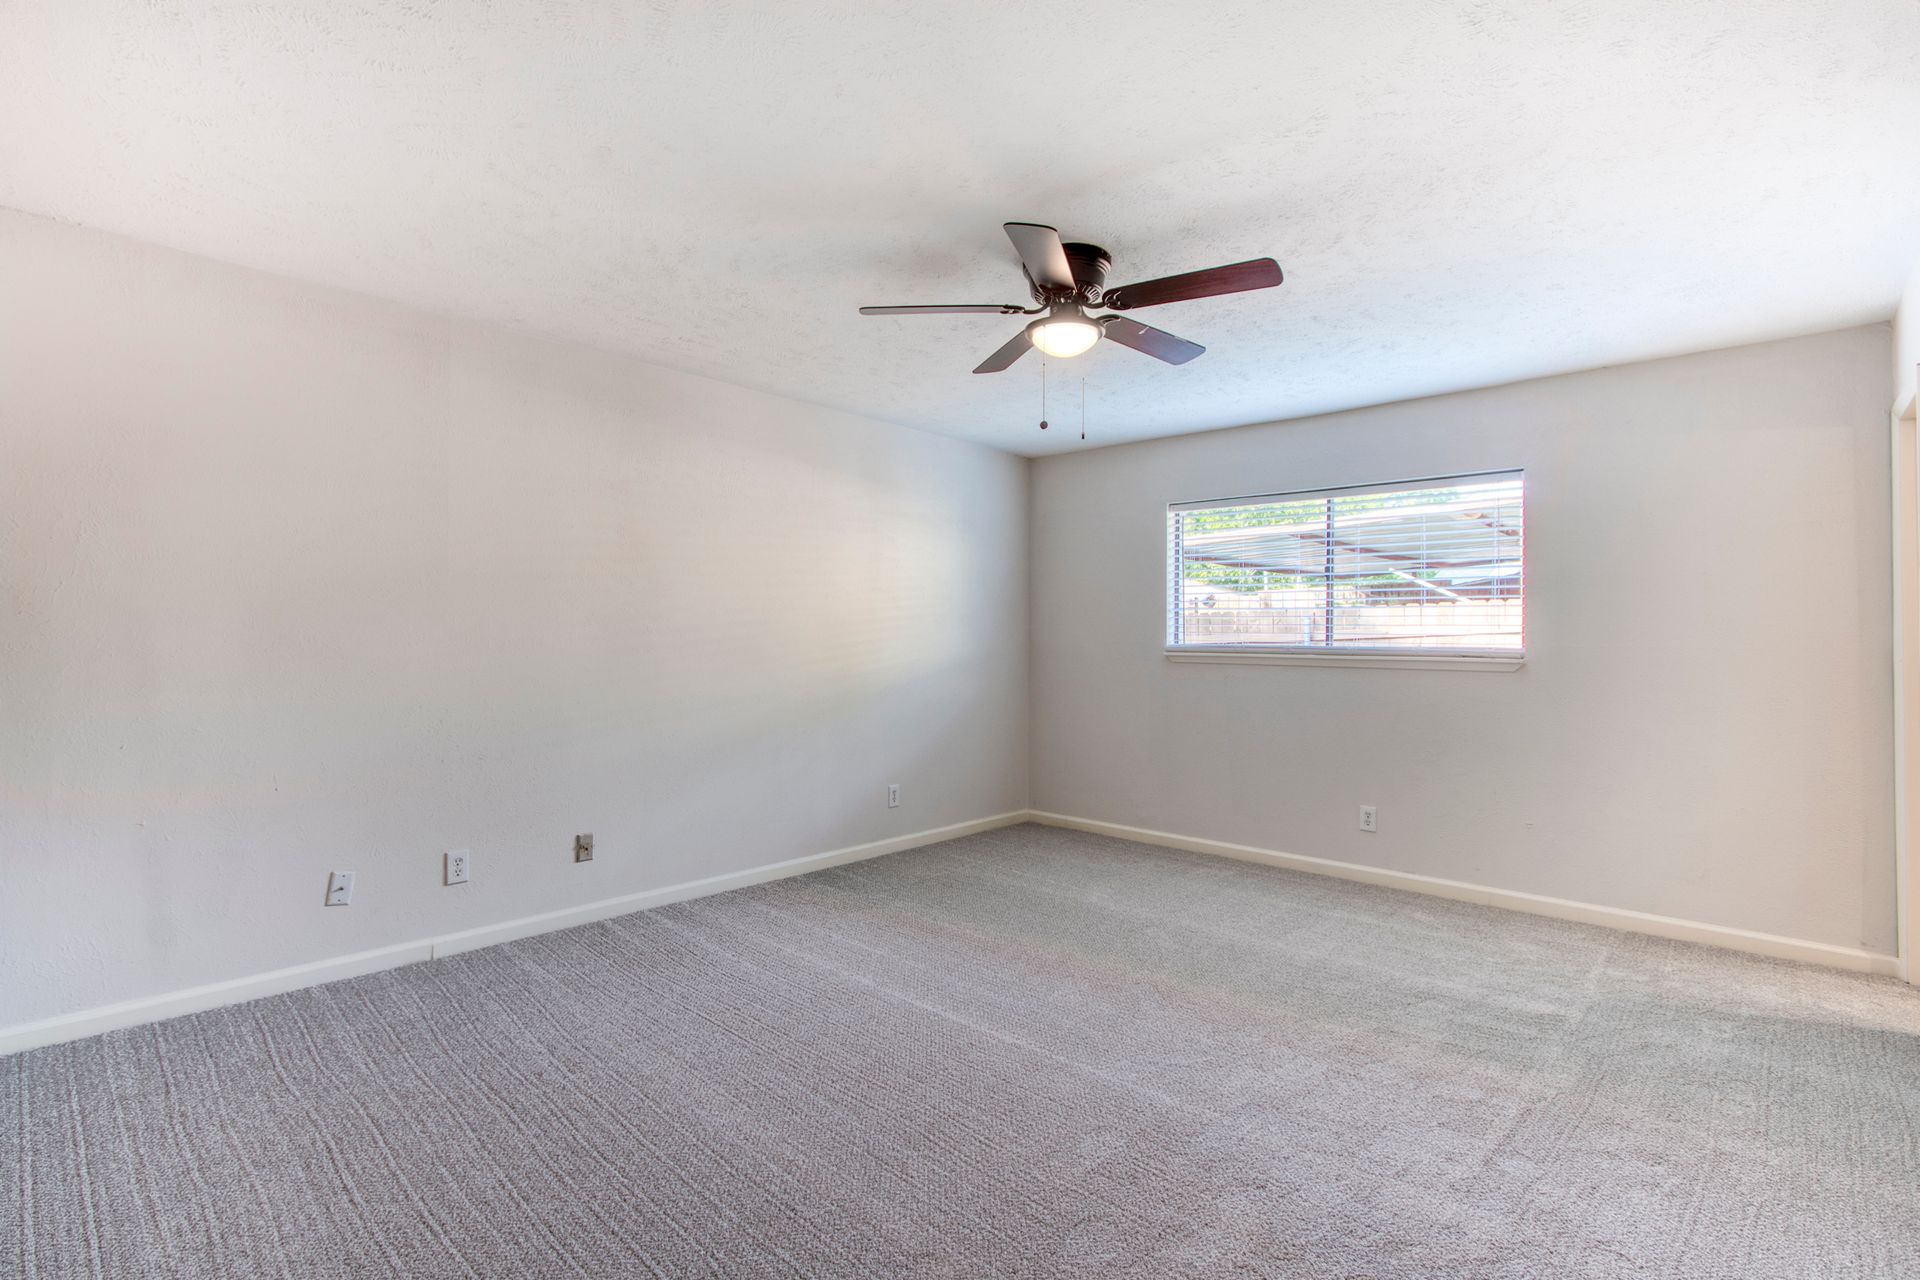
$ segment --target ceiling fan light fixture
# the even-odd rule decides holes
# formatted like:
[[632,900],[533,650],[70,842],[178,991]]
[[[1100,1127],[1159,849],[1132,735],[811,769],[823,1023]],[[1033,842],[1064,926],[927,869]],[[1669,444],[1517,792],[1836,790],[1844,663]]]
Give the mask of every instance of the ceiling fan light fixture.
[[1077,307],[1056,307],[1049,316],[1030,325],[1027,332],[1033,346],[1047,356],[1068,358],[1080,355],[1092,348],[1102,335],[1102,327]]

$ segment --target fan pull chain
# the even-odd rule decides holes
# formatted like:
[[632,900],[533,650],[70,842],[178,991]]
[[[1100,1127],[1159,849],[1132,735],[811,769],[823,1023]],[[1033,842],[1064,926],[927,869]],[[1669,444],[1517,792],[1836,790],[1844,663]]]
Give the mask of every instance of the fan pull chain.
[[1082,377],[1080,387],[1080,438],[1083,442],[1086,438],[1085,425],[1085,410],[1086,380]]
[[1044,357],[1041,361],[1042,383],[1042,399],[1041,418],[1039,424],[1041,430],[1048,430],[1047,409],[1047,381],[1046,377],[1047,365]]

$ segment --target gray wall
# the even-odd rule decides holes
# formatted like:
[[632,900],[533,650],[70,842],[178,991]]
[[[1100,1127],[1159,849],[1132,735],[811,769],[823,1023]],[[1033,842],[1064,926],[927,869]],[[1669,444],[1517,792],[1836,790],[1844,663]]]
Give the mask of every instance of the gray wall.
[[[1026,801],[1025,463],[1000,453],[581,351],[539,343],[14,214],[0,213],[0,915],[0,1025],[250,974],[1022,808]],[[321,907],[328,868],[359,873],[353,907]],[[471,847],[474,883],[441,888],[440,853]],[[596,862],[571,863],[574,832],[596,833]],[[901,808],[884,808],[886,783],[903,784]]]
[[[1288,423],[1094,451],[1031,463],[950,441],[12,214],[0,214],[0,921],[0,1025],[355,952],[1020,808],[1047,810],[1883,951],[1892,949],[1887,441],[1892,343],[1884,326]],[[1165,504],[1173,500],[1512,466],[1529,469],[1530,662],[1516,674],[1177,665],[1161,657]],[[327,869],[360,873],[354,907],[319,906]],[[474,884],[441,888],[439,854],[472,848]],[[567,842],[592,829],[600,857],[576,868]],[[1357,804],[1380,805],[1381,833],[1354,830]]]
[[[1042,810],[1885,952],[1894,947],[1890,734],[1889,331],[1884,325],[1289,422],[1040,459],[1032,469],[1032,794]],[[1174,501],[1506,468],[1528,470],[1528,664],[1514,673],[1177,664],[1164,659],[1165,504]],[[1357,831],[1359,804],[1379,805],[1380,832]]]

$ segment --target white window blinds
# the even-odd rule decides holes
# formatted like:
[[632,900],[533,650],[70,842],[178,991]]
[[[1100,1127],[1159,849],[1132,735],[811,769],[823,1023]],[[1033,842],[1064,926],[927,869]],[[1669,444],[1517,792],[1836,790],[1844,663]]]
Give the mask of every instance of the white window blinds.
[[1469,656],[1514,656],[1523,650],[1523,475],[1517,471],[1183,504],[1169,507],[1169,648],[1421,653]]

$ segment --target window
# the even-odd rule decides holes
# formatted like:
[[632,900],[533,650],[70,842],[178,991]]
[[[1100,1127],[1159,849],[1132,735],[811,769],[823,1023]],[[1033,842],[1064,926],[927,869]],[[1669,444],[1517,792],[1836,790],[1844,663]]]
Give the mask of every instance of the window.
[[1523,652],[1523,475],[1516,471],[1180,504],[1169,507],[1168,649],[1172,653],[1321,654],[1517,659]]

